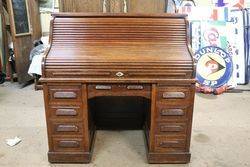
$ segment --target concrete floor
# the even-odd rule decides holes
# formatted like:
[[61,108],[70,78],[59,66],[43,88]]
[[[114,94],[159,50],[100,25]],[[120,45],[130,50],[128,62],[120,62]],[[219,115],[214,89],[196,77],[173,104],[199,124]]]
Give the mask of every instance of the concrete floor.
[[[219,96],[197,94],[195,102],[194,120],[191,147],[192,158],[191,163],[184,165],[148,165],[146,160],[144,143],[142,131],[98,131],[97,135],[92,163],[87,165],[82,164],[78,165],[74,164],[73,165],[59,164],[53,165],[48,163],[46,154],[48,150],[42,91],[33,91],[33,85],[20,89],[17,84],[6,83],[0,86],[0,166],[23,167],[44,167],[49,166],[56,167],[101,166],[113,167],[126,166],[130,167],[152,166],[156,167],[160,166],[169,167],[250,167],[250,92],[235,94],[230,93]],[[10,147],[5,144],[5,139],[19,136],[23,141],[14,147]],[[249,86],[244,88],[250,88]]]

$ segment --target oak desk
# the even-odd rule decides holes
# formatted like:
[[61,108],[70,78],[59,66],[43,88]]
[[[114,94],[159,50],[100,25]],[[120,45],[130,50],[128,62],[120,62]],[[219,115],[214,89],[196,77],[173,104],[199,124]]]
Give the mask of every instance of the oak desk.
[[188,42],[188,25],[185,15],[170,14],[158,15],[98,14],[90,14],[61,13],[52,15],[50,40],[51,46],[43,62],[43,75],[41,80],[43,84],[49,147],[48,157],[50,162],[83,163],[90,163],[93,148],[96,125],[94,119],[95,115],[90,109],[90,101],[97,97],[142,97],[148,100],[150,105],[145,111],[145,116],[143,120],[143,127],[145,134],[147,154],[149,163],[188,163],[190,159],[190,142],[195,86],[195,68]]

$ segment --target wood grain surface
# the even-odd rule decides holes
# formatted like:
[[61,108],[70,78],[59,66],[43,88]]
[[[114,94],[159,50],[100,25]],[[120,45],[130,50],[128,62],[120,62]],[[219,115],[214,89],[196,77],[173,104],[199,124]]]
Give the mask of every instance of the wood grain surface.
[[[191,155],[189,151],[192,125],[192,121],[195,87],[195,67],[189,47],[187,30],[188,26],[185,15],[171,14],[105,14],[61,13],[53,15],[52,25],[50,38],[51,44],[43,63],[43,75],[41,79],[44,86],[44,96],[49,144],[49,151],[48,156],[50,162],[85,163],[90,163],[94,143],[95,129],[144,129],[145,135],[148,163],[188,163]],[[148,0],[145,4],[150,3]]]

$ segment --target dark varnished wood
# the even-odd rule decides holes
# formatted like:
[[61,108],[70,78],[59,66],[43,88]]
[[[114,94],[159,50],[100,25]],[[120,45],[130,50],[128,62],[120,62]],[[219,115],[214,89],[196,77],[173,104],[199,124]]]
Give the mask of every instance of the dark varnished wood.
[[[146,15],[142,14],[95,14],[73,13],[54,14],[51,24],[50,47],[43,62],[43,74],[41,81],[44,87],[44,96],[49,144],[49,162],[89,163],[93,149],[95,129],[101,129],[105,126],[124,127],[119,123],[131,124],[137,120],[137,128],[144,127],[147,153],[149,163],[187,163],[191,160],[189,151],[191,134],[195,81],[194,64],[188,42],[187,29],[188,24],[185,15],[169,14]],[[123,107],[126,102],[130,103],[131,98],[141,104],[135,109],[141,112],[123,109],[116,111],[112,110],[112,105]],[[125,100],[122,104],[120,99]]]

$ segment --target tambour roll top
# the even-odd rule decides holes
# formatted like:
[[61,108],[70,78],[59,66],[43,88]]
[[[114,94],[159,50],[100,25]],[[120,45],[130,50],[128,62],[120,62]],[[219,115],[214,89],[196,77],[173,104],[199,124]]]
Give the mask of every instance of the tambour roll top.
[[187,25],[186,16],[177,14],[149,15],[105,14],[106,15],[72,14],[66,13],[64,14],[54,14],[51,26],[51,47],[44,61],[43,74],[43,78],[62,78],[93,79],[103,79],[141,80],[147,82],[156,79],[192,79],[194,75],[194,67],[192,57],[188,46]]

